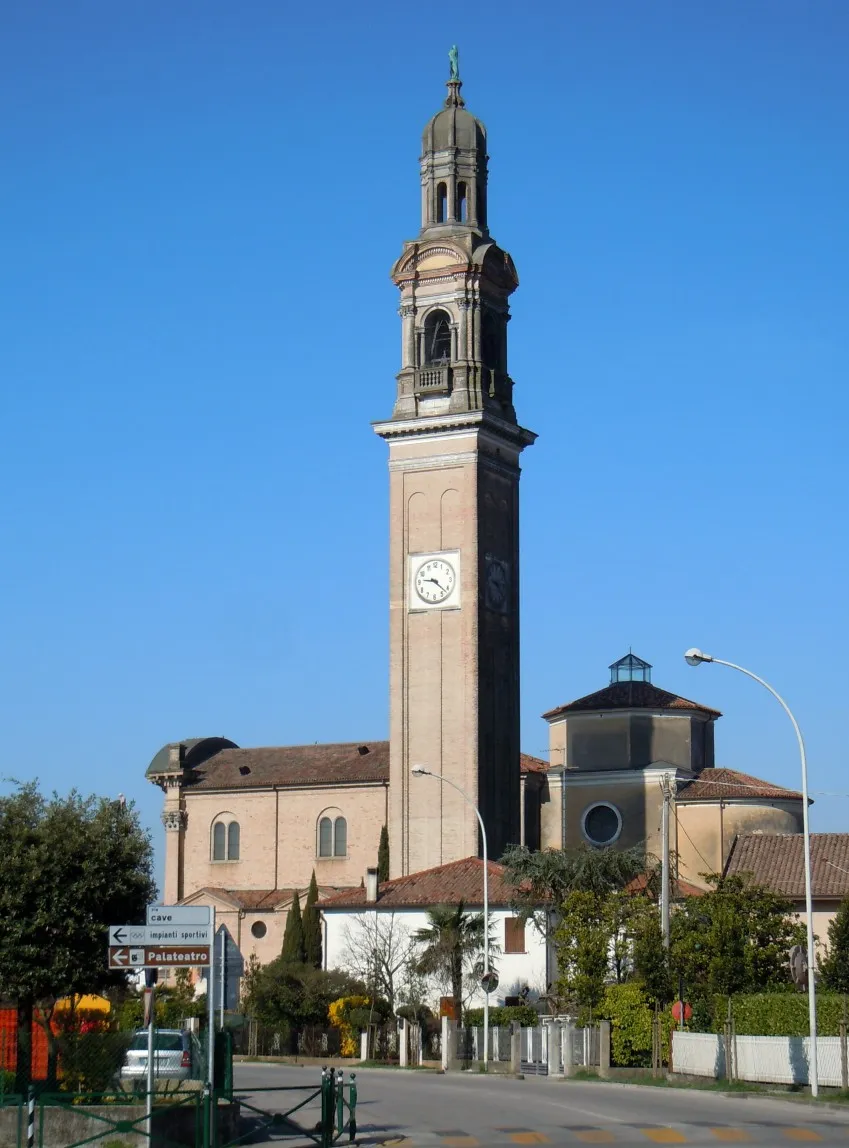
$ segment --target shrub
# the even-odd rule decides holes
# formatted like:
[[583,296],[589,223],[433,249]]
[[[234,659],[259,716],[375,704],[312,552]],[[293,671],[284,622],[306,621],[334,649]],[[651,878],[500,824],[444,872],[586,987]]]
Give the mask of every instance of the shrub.
[[[538,1012],[531,1006],[525,1005],[491,1007],[489,1011],[489,1022],[491,1027],[509,1026],[513,1021],[517,1021],[524,1027],[537,1027],[539,1020]],[[465,1009],[464,1016],[465,1024],[470,1027],[482,1027],[484,1012],[483,1008]]]
[[[738,1034],[760,1036],[807,1036],[809,1032],[809,1013],[807,993],[779,992],[771,993],[738,995],[732,998],[732,1013]],[[819,1036],[837,1036],[843,1015],[844,997],[839,994],[817,993],[817,1022]],[[727,1015],[728,997],[716,995],[713,999],[713,1031],[721,1034]]]
[[[637,982],[607,986],[597,1016],[602,1019],[609,1019],[611,1026],[611,1059],[613,1064],[620,1067],[646,1067],[651,1065],[653,1007],[642,987]],[[673,1023],[670,1011],[660,1012],[662,1060],[667,1063],[670,1037]]]

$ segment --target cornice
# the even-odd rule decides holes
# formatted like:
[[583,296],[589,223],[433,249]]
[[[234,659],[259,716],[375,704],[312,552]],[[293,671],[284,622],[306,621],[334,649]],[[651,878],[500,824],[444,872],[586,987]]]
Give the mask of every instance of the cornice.
[[538,437],[536,433],[502,419],[486,410],[478,410],[394,420],[382,420],[371,423],[375,433],[385,440],[438,436],[444,437],[474,431],[488,433],[492,438],[504,441],[521,450],[532,444]]

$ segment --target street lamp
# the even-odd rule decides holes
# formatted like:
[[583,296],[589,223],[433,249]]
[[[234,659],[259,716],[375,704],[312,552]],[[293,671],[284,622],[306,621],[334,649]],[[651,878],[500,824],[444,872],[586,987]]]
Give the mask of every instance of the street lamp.
[[812,1097],[818,1095],[818,1072],[815,961],[811,873],[807,765],[805,746],[801,730],[790,708],[776,690],[760,677],[741,666],[706,654],[697,648],[687,649],[684,658],[690,666],[697,666],[706,662],[724,665],[739,671],[759,683],[773,695],[787,714],[792,724],[797,738],[801,760],[803,811],[803,847],[806,913],[807,917],[807,952],[810,1042],[810,1081]]
[[480,827],[483,851],[483,905],[484,927],[484,972],[482,980],[485,993],[484,1010],[484,1072],[488,1066],[489,1022],[489,986],[490,982],[489,951],[489,914],[487,840],[485,825],[477,806],[463,789],[453,781],[421,765],[417,765],[412,768],[413,776],[430,776],[450,786],[458,792],[475,813]]

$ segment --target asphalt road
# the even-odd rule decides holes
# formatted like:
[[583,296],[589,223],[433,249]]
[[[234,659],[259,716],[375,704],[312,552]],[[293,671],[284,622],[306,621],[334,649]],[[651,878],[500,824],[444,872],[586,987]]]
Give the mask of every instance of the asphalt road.
[[[367,1069],[357,1073],[359,1097],[357,1142],[364,1145],[394,1144],[402,1148],[472,1148],[520,1144],[580,1145],[590,1143],[623,1145],[753,1143],[776,1146],[802,1142],[849,1146],[849,1113],[777,1098],[727,1096],[705,1091],[558,1081],[532,1077],[522,1080],[474,1075]],[[255,1090],[318,1087],[320,1068],[238,1063],[235,1078],[240,1097],[259,1108],[280,1113],[310,1093]],[[294,1117],[304,1126],[312,1126],[319,1115],[315,1100]],[[280,1139],[274,1131],[260,1134],[248,1143],[277,1143]],[[294,1138],[287,1143],[298,1145],[304,1142]]]

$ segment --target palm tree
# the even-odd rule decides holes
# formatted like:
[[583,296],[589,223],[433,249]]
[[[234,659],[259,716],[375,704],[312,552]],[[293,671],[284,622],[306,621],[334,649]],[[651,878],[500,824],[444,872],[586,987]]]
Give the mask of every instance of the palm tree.
[[484,919],[482,914],[465,913],[464,904],[461,900],[457,905],[439,905],[428,910],[429,926],[416,930],[414,942],[425,947],[416,964],[417,971],[423,974],[436,974],[450,981],[453,999],[462,1003],[463,964],[466,958],[476,956],[482,951],[484,943]]

